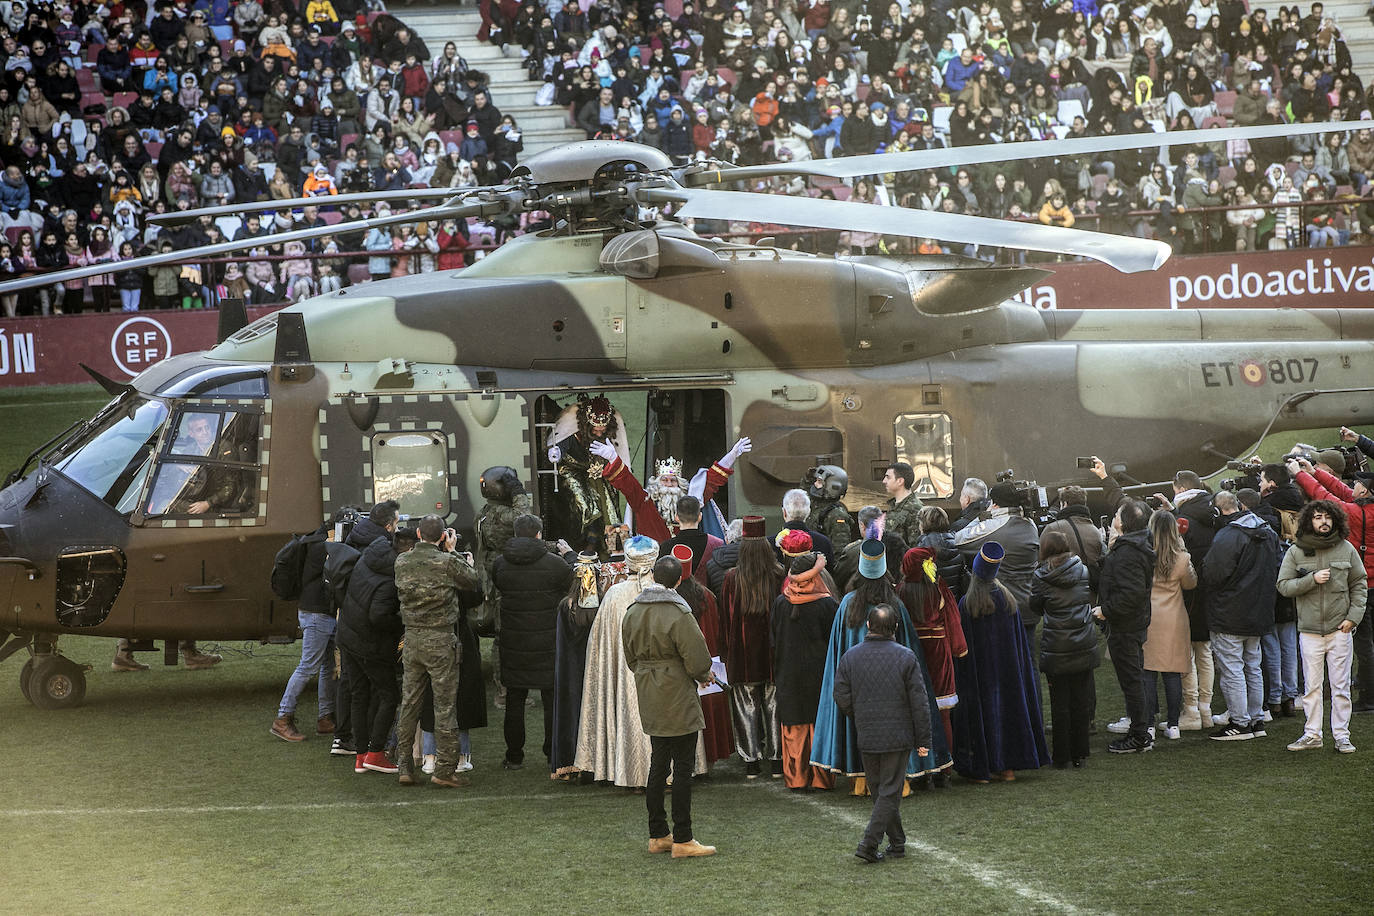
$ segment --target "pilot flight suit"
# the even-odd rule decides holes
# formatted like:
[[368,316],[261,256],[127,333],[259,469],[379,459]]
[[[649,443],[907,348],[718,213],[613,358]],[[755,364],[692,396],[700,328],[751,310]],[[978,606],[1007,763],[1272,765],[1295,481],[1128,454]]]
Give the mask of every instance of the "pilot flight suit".
[[399,757],[397,764],[402,780],[409,782],[413,765],[410,750],[420,715],[426,681],[432,686],[437,746],[436,779],[452,783],[459,752],[456,713],[459,651],[456,627],[461,609],[459,591],[478,591],[480,579],[473,567],[457,554],[443,551],[436,545],[422,540],[411,550],[396,557],[395,576],[402,620],[405,625],[402,696],[398,728]]

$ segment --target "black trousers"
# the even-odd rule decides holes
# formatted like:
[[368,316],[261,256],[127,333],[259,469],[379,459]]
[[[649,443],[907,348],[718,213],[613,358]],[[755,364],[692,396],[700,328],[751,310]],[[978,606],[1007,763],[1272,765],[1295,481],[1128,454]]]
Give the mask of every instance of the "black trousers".
[[[508,687],[504,720],[504,736],[506,744],[506,760],[515,763],[522,763],[524,758],[524,747],[526,739],[526,699],[530,691],[526,688],[516,688]],[[552,689],[539,689],[543,716],[543,740],[542,749],[546,758],[551,757],[553,726],[554,698]]]
[[1355,630],[1353,638],[1354,655],[1358,664],[1358,674],[1353,683],[1358,686],[1360,693],[1359,700],[1366,703],[1374,702],[1374,615],[1367,613]]
[[674,776],[672,799],[673,843],[687,843],[693,839],[691,819],[691,792],[698,731],[683,735],[667,737],[650,735],[651,760],[645,797],[648,814],[650,838],[662,838],[670,833],[664,805],[664,800],[670,768]]
[[[350,675],[351,707],[351,722],[357,753],[384,751],[395,720],[400,697],[397,685],[395,662],[369,659],[358,656],[346,650],[342,650],[345,665]],[[409,754],[408,745],[400,752]]]
[[[339,648],[339,674],[335,687],[335,716],[336,729],[334,737],[346,744],[351,744],[353,735],[352,716],[352,670],[343,650]],[[326,658],[332,658],[332,652],[338,644],[331,638],[330,653]],[[365,752],[367,748],[363,747],[359,752]]]
[[1081,672],[1048,675],[1053,730],[1052,735],[1052,758],[1055,763],[1064,763],[1089,756],[1089,727],[1095,705],[1095,683],[1093,669]]
[[859,846],[865,850],[877,850],[885,833],[891,846],[900,847],[906,842],[900,816],[900,803],[906,778],[906,766],[911,754],[909,750],[862,754],[868,788],[875,800],[870,819]]
[[1146,702],[1144,686],[1143,649],[1146,633],[1142,631],[1123,631],[1112,629],[1107,638],[1107,644],[1118,680],[1124,695],[1127,715],[1131,720],[1130,735],[1148,736],[1147,729],[1151,724]]

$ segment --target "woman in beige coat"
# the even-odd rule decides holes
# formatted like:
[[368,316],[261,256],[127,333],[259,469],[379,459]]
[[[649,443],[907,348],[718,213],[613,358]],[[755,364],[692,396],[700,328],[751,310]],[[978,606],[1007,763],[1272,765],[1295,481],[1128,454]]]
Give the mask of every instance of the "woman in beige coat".
[[1151,619],[1144,648],[1144,667],[1148,676],[1147,699],[1151,720],[1158,711],[1157,674],[1163,674],[1167,708],[1167,717],[1163,732],[1168,739],[1180,738],[1179,720],[1182,710],[1182,675],[1190,669],[1192,655],[1189,623],[1182,591],[1196,587],[1197,577],[1188,552],[1180,535],[1176,518],[1170,511],[1161,509],[1154,512],[1150,522],[1151,539],[1156,553],[1155,572],[1151,595]]

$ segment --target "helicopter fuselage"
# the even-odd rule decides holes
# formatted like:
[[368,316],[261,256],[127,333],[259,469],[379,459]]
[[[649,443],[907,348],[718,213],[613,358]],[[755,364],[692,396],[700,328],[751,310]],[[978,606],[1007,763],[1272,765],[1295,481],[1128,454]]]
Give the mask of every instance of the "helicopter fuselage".
[[[723,498],[731,515],[755,512],[776,517],[781,496],[817,463],[842,464],[851,474],[850,504],[879,502],[883,470],[896,458],[916,466],[920,497],[955,509],[961,479],[1009,469],[1048,484],[1084,483],[1073,457],[1097,454],[1143,480],[1161,480],[1183,466],[1207,473],[1269,431],[1374,421],[1374,315],[1358,311],[1226,310],[1046,312],[1004,300],[1044,274],[1036,268],[977,268],[946,260],[834,259],[700,239],[680,229],[646,233],[639,251],[618,232],[522,237],[469,268],[356,286],[291,307],[244,328],[209,352],[171,357],[139,376],[106,412],[53,449],[0,495],[7,558],[0,566],[0,631],[170,638],[271,638],[295,634],[295,605],[272,596],[267,583],[273,555],[291,534],[315,529],[336,508],[396,496],[409,516],[434,512],[469,530],[482,502],[476,478],[489,465],[512,465],[531,486],[541,513],[560,495],[545,453],[556,418],[579,392],[608,393],[640,436],[636,472],[671,452],[689,469],[711,463],[738,434],[755,440]],[[256,430],[257,448],[196,459],[195,471],[234,475],[237,503],[190,515],[157,490],[168,466],[185,464],[177,445],[183,420],[207,412],[221,427]],[[302,315],[309,344],[309,364],[282,365],[275,333],[284,313]],[[109,491],[99,492],[72,471],[73,455],[98,446],[110,451]],[[156,415],[118,445],[101,446],[99,427],[134,411],[134,404],[154,404]]]

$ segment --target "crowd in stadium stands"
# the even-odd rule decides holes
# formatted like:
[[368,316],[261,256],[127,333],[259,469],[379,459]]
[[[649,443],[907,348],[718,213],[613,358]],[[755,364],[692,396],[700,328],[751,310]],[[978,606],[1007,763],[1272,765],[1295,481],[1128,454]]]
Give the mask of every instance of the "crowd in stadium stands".
[[[1361,118],[1370,104],[1338,29],[1319,4],[1268,11],[1237,0],[1196,0],[1127,7],[1087,0],[954,6],[950,3],[781,0],[683,2],[675,19],[659,3],[483,0],[480,38],[522,52],[541,104],[564,106],[587,135],[648,142],[682,162],[702,155],[741,164],[1070,136]],[[451,41],[432,49],[400,20],[363,0],[203,0],[45,3],[17,1],[0,5],[0,154],[0,276],[7,277],[345,221],[362,213],[328,206],[158,226],[148,214],[257,200],[430,186],[458,188],[502,182],[523,150],[522,133]],[[1374,131],[1365,130],[1191,146],[871,176],[850,185],[773,181],[767,189],[1155,236],[1184,251],[1347,244],[1374,223]],[[0,297],[6,315],[202,305],[227,294],[258,304],[294,300],[360,280],[461,266],[520,225],[513,219],[354,231],[247,251],[242,260],[128,270]],[[824,250],[860,253],[918,244],[857,233],[828,233],[803,240]]]

